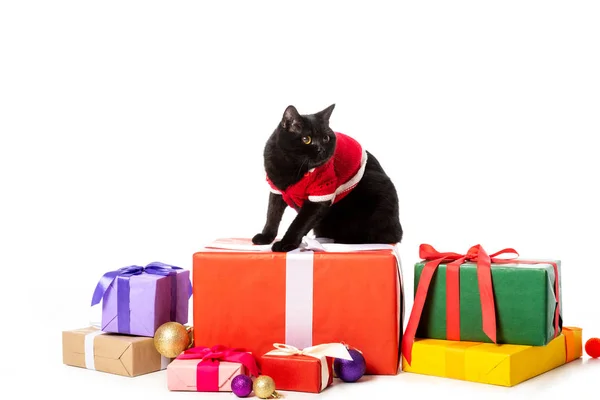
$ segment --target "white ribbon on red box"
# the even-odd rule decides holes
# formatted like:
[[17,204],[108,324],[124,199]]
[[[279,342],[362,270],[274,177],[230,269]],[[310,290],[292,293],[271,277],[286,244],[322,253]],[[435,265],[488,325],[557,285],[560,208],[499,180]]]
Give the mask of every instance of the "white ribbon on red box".
[[308,347],[301,350],[293,346],[284,344],[274,343],[275,350],[268,351],[265,355],[288,356],[297,355],[301,355],[313,357],[320,361],[321,369],[321,391],[327,387],[330,375],[326,357],[337,358],[348,360],[353,360],[347,349],[342,343],[329,343]]
[[[286,254],[286,299],[285,343],[300,348],[307,348],[312,346],[313,296],[313,265],[315,252],[355,252],[385,250],[390,250],[396,259],[399,281],[398,293],[401,299],[402,294],[401,290],[403,281],[401,261],[399,253],[398,245],[382,244],[349,244],[335,243],[331,240],[326,238],[314,238],[304,237],[300,247]],[[254,245],[247,239],[219,239],[204,247],[206,251],[233,251],[270,252],[272,245]],[[404,301],[402,301],[398,316],[400,335],[402,335],[404,314]]]

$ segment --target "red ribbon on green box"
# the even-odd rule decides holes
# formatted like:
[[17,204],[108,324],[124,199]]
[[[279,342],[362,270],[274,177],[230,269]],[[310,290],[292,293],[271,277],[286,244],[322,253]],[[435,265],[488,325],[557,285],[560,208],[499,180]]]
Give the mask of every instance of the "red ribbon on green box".
[[[492,254],[488,255],[481,245],[472,246],[465,255],[452,252],[439,252],[430,245],[421,243],[419,251],[420,257],[427,262],[424,267],[418,284],[413,306],[402,343],[402,354],[410,366],[411,362],[411,352],[431,281],[439,265],[446,262],[446,332],[447,340],[460,340],[460,278],[459,274],[460,266],[466,262],[475,262],[476,264],[482,314],[482,329],[492,342],[497,343],[496,332],[496,315],[491,270],[491,264],[506,264],[510,263],[523,264],[535,264],[544,263],[552,265],[555,273],[555,296],[560,299],[558,266],[554,261],[524,260],[516,259],[519,255],[517,251],[511,248],[506,248]],[[554,326],[554,338],[559,334],[560,301],[559,300],[555,311]],[[510,258],[497,258],[503,254],[513,254],[517,256]]]

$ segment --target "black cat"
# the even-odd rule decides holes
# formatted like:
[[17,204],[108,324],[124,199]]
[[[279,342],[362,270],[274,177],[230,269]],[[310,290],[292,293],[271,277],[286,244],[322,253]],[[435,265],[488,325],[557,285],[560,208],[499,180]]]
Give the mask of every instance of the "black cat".
[[298,248],[303,237],[313,230],[316,236],[332,239],[337,243],[376,243],[395,244],[401,241],[403,232],[399,219],[399,204],[395,187],[375,157],[364,149],[353,139],[343,134],[335,132],[328,126],[335,104],[315,114],[301,116],[294,106],[287,107],[280,123],[268,140],[264,149],[264,163],[268,183],[271,187],[266,222],[262,231],[252,239],[253,243],[262,245],[272,243],[276,236],[286,206],[293,207],[298,213],[281,240],[273,244],[272,251],[285,252]]

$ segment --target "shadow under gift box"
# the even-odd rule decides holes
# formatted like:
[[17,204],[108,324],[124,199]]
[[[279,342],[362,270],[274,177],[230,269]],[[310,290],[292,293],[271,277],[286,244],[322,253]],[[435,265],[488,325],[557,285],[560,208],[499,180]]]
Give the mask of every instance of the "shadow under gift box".
[[504,344],[500,345],[485,343],[431,339],[417,339],[413,344],[411,366],[403,356],[403,371],[407,372],[468,381],[501,386],[513,386],[582,357],[582,329],[575,327],[564,327],[562,333],[552,340],[545,346],[533,346]]
[[242,347],[260,356],[272,349],[273,343],[285,343],[302,349],[320,343],[340,342],[361,350],[366,358],[366,374],[393,375],[399,372],[404,298],[401,281],[401,264],[391,250],[378,250],[343,252],[318,252],[286,253],[239,251],[220,251],[213,249],[204,249],[193,255],[193,313],[195,342],[210,345],[220,344],[233,347]]
[[123,376],[133,377],[165,369],[171,360],[161,356],[156,349],[152,338],[109,333],[105,333],[94,327],[85,328],[62,332],[63,363],[70,366],[90,369]]

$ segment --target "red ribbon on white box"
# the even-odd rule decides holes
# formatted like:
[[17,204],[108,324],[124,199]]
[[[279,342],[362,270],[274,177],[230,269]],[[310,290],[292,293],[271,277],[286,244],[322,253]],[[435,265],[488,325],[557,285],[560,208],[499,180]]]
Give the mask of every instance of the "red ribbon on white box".
[[301,355],[313,357],[320,361],[321,369],[321,391],[327,387],[330,375],[326,357],[338,358],[352,361],[352,358],[347,349],[342,343],[329,343],[308,347],[301,350],[293,346],[284,344],[274,343],[275,350],[268,351],[265,355],[288,356],[297,355]]
[[[382,244],[349,244],[335,243],[331,240],[326,238],[314,238],[304,237],[299,248],[286,253],[286,267],[285,342],[289,345],[299,348],[307,348],[312,346],[313,298],[313,278],[314,252],[355,252],[385,250],[390,250],[396,259],[399,282],[397,289],[399,296],[403,296],[401,290],[403,281],[401,261],[399,253],[398,245]],[[231,251],[270,252],[272,245],[255,245],[246,239],[219,239],[204,247],[207,251]],[[401,301],[398,318],[400,335],[398,346],[400,345],[404,319],[404,301]]]

